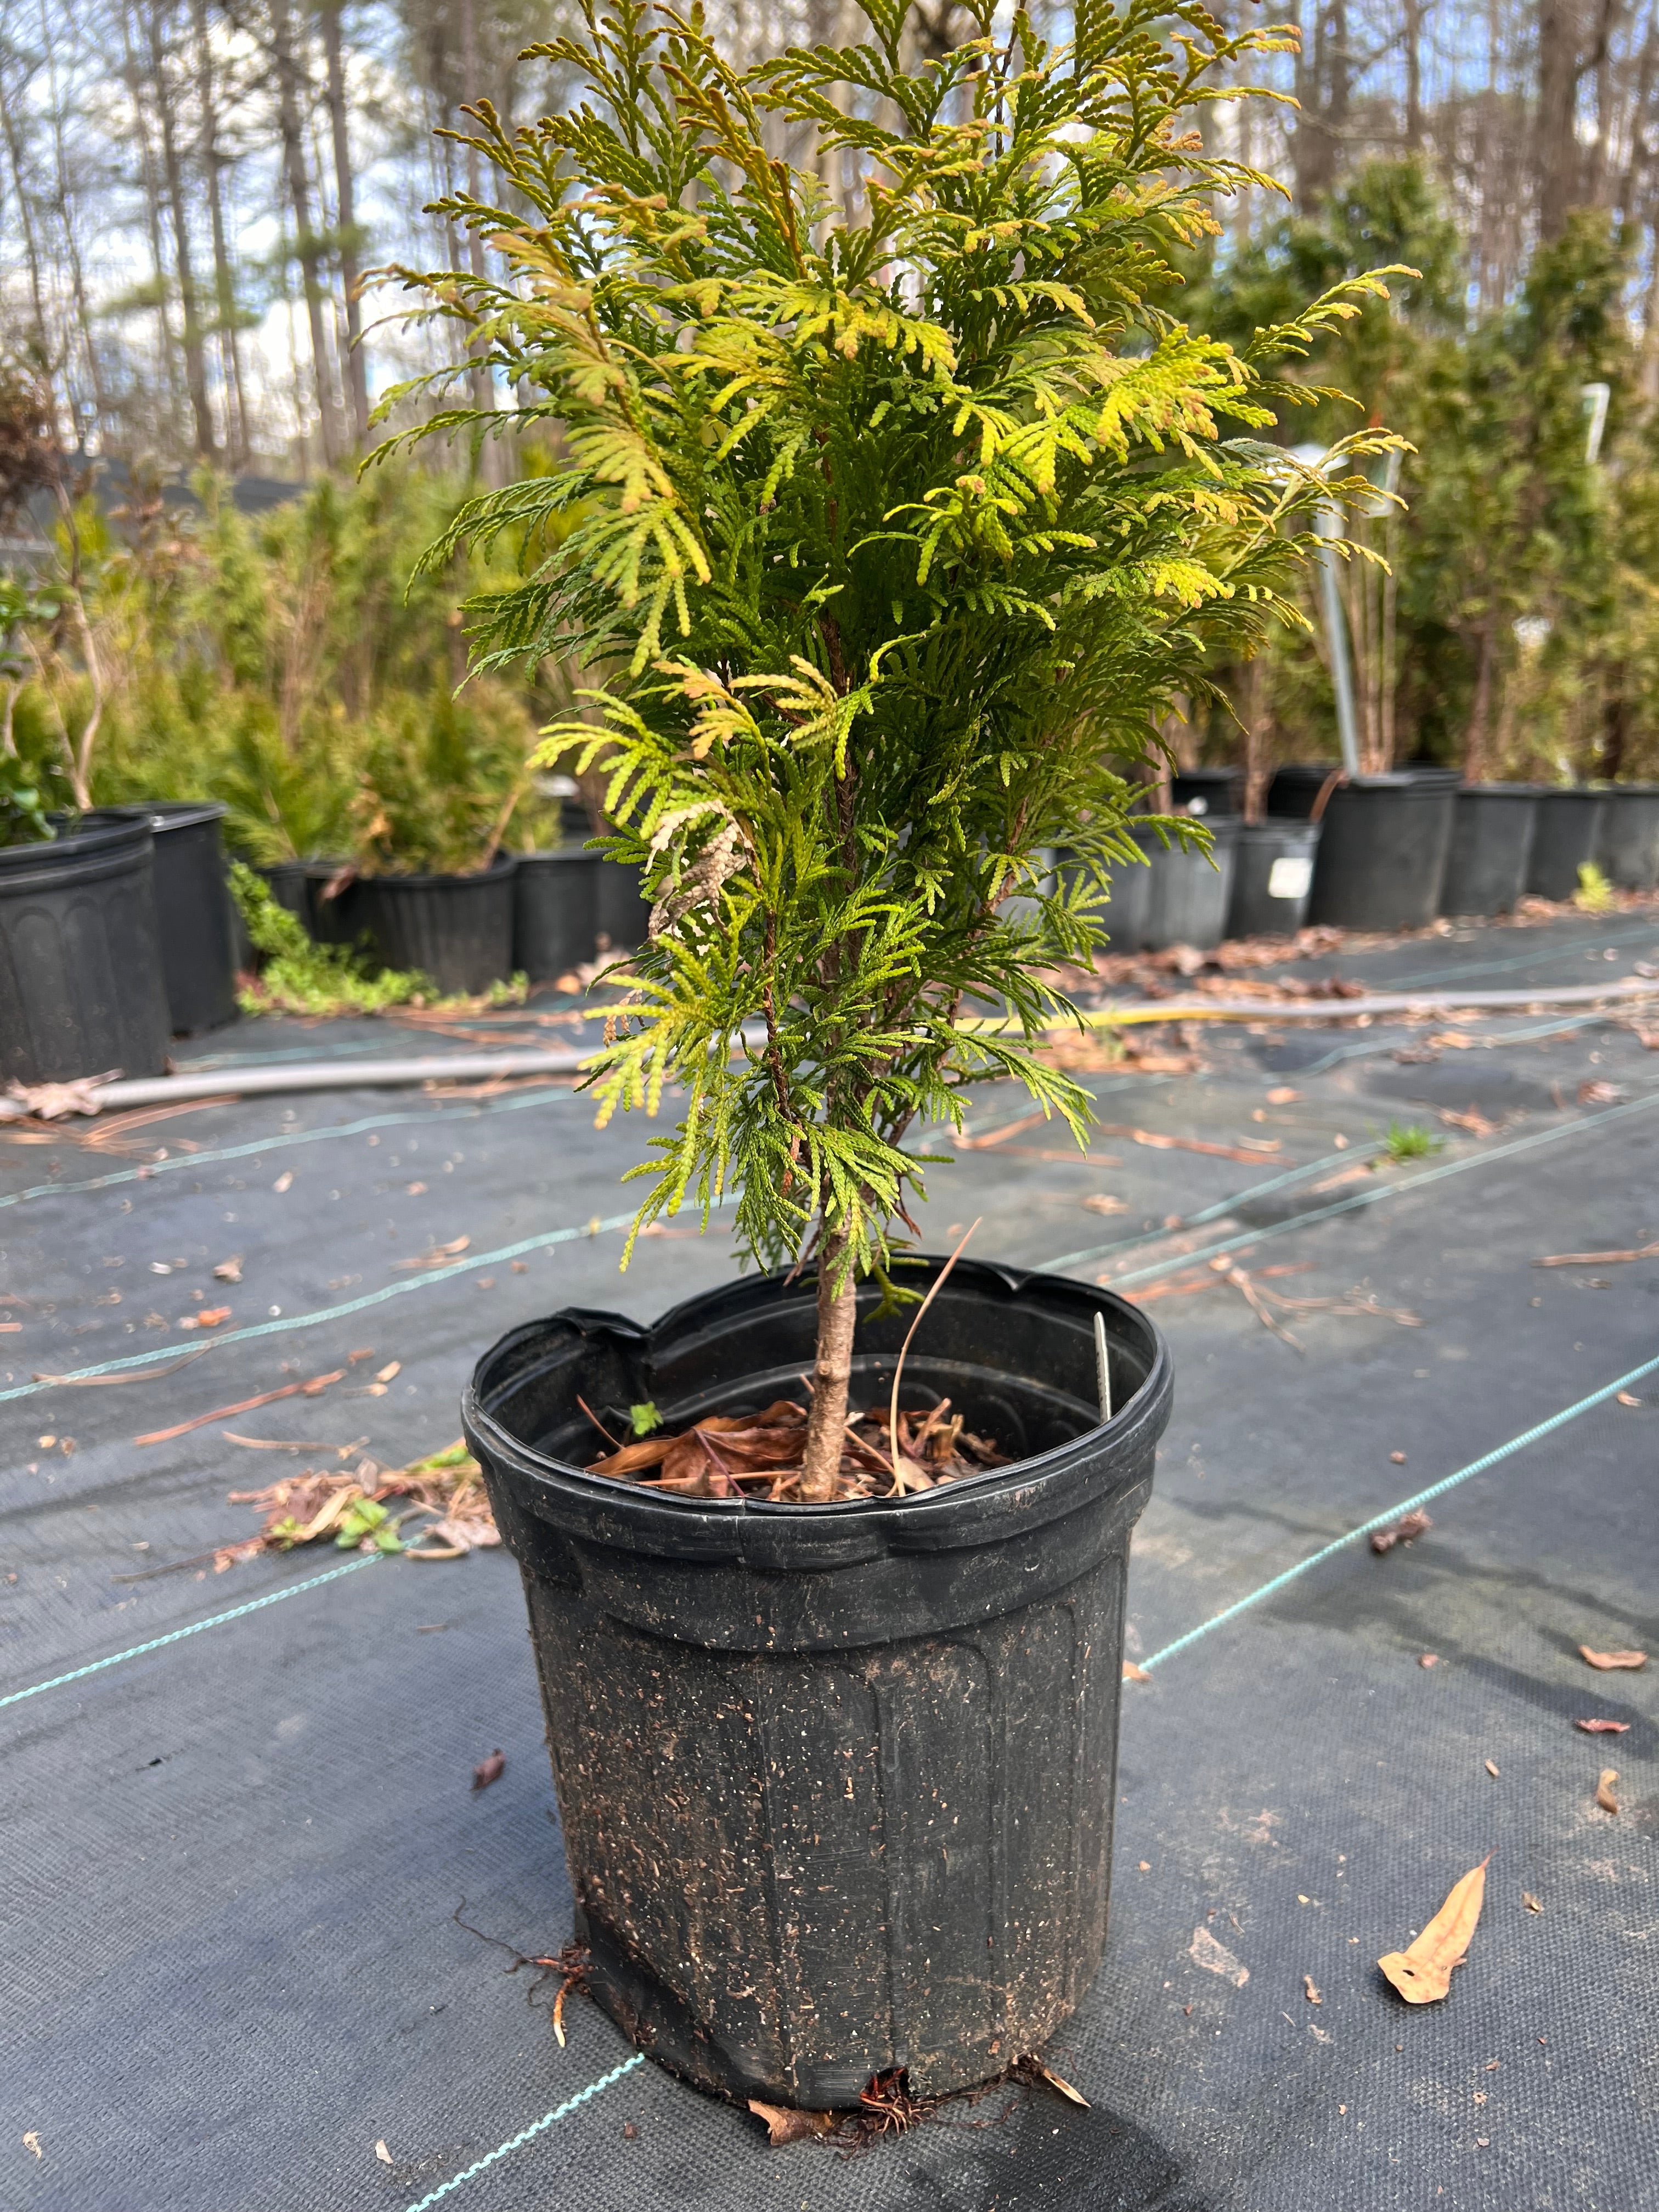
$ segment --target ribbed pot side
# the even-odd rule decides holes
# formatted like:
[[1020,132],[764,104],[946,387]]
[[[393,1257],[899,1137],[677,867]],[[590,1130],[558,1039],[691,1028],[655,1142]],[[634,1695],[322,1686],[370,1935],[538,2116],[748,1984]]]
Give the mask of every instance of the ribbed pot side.
[[[672,1425],[799,1390],[812,1345],[814,1283],[755,1278],[680,1306],[648,1330],[609,1314],[566,1313],[513,1332],[481,1361],[463,1409],[503,1534],[523,1573],[576,1912],[594,1996],[644,2050],[712,2092],[822,2108],[849,2106],[875,2073],[903,2065],[915,2089],[943,2092],[991,2077],[1047,2040],[1077,2005],[1099,1967],[1106,1936],[1127,1547],[1173,1396],[1167,1350],[1149,1320],[1109,1293],[1066,1279],[961,1262],[932,1307],[904,1368],[907,1406],[943,1397],[1019,1463],[903,1499],[811,1507],[673,1499],[580,1471],[598,1440],[576,1394],[609,1425],[648,1399]],[[853,1401],[884,1402],[908,1314],[880,1321],[862,1293]],[[1103,1426],[1097,1409],[1093,1316],[1105,1316],[1116,1416]]]

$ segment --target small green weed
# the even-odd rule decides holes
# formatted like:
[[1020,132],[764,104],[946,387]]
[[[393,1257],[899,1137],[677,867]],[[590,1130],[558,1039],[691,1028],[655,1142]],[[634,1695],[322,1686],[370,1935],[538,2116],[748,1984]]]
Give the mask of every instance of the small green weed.
[[1383,1141],[1387,1159],[1397,1164],[1431,1156],[1443,1149],[1445,1139],[1424,1126],[1391,1121]]
[[1578,889],[1573,895],[1572,902],[1580,911],[1595,914],[1605,913],[1616,908],[1618,902],[1616,891],[1602,870],[1595,862],[1585,862],[1578,867]]
[[650,1435],[661,1425],[661,1417],[653,1402],[647,1401],[630,1407],[630,1418],[633,1434],[635,1438],[642,1438]]
[[362,956],[351,948],[314,943],[299,919],[277,902],[263,878],[241,862],[231,864],[231,886],[255,951],[264,957],[261,975],[238,995],[245,1012],[278,1011],[310,1015],[365,1013],[419,999],[430,1004],[438,995],[430,980],[417,971],[371,973]]

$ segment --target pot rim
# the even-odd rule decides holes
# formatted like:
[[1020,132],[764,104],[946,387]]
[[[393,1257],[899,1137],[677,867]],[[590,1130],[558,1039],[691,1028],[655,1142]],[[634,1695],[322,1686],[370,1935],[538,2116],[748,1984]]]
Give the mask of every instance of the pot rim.
[[[757,1304],[756,1293],[786,1281],[789,1271],[780,1270],[684,1300],[648,1326],[592,1310],[571,1310],[521,1324],[501,1338],[478,1361],[462,1398],[463,1426],[470,1445],[486,1444],[492,1455],[532,1480],[544,1496],[565,1497],[573,1505],[608,1507],[637,1531],[728,1533],[766,1524],[775,1529],[907,1531],[918,1537],[1021,1490],[1048,1486],[1077,1469],[1079,1455],[1092,1461],[1105,1436],[1122,1457],[1150,1426],[1154,1441],[1165,1426],[1173,1389],[1173,1363],[1163,1334],[1143,1310],[1107,1288],[1046,1273],[980,1261],[957,1263],[954,1277],[1017,1297],[1031,1283],[1060,1287],[1087,1307],[1125,1317],[1151,1355],[1144,1380],[1124,1406],[1066,1442],[1026,1459],[897,1498],[865,1498],[816,1503],[678,1498],[556,1460],[512,1434],[489,1410],[480,1386],[486,1369],[508,1347],[562,1321],[589,1323],[645,1341],[708,1301],[747,1291]],[[940,1255],[919,1255],[936,1271],[945,1264]],[[805,1270],[796,1280],[810,1285],[816,1277]]]
[[43,875],[61,876],[67,868],[86,881],[88,869],[112,863],[119,867],[130,866],[153,851],[154,836],[149,815],[137,810],[96,809],[82,815],[82,828],[47,841],[0,847],[0,874],[9,890],[34,887]]

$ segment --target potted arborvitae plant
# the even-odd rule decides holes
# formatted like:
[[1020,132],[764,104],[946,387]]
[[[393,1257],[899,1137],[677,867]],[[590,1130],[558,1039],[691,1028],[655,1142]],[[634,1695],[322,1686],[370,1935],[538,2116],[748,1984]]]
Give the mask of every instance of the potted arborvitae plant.
[[[519,1328],[480,1363],[464,1415],[528,1591],[588,1986],[655,2056],[723,2094],[821,2107],[850,2104],[877,2075],[940,2090],[993,2075],[1048,2035],[1087,1989],[1104,1946],[1126,1546],[1171,1399],[1168,1359],[1152,1323],[1108,1291],[974,1260],[951,1266],[904,1249],[931,1127],[958,1121],[969,1082],[1011,1077],[1083,1139],[1089,1097],[1041,1056],[1041,1032],[1068,1012],[1055,973],[1099,949],[1110,870],[1137,860],[1118,764],[1147,752],[1174,694],[1203,696],[1206,652],[1249,653],[1311,542],[1299,520],[1325,487],[1252,438],[1285,396],[1242,356],[1148,305],[1176,246],[1212,227],[1208,198],[1243,180],[1186,130],[1212,76],[1256,49],[1197,7],[1083,12],[1076,46],[1049,47],[1024,16],[927,61],[906,0],[867,0],[869,42],[732,70],[694,19],[586,0],[585,36],[536,50],[586,79],[586,104],[508,137],[480,105],[476,142],[500,174],[502,207],[457,199],[444,212],[485,234],[507,273],[422,278],[538,417],[561,424],[564,466],[481,498],[435,550],[522,532],[523,585],[471,603],[482,667],[555,651],[615,672],[584,720],[551,732],[547,761],[607,763],[616,855],[647,869],[653,927],[592,1078],[604,1113],[674,1099],[678,1127],[655,1139],[640,1220],[732,1202],[740,1251],[770,1270],[641,1326],[577,1311]],[[817,136],[811,174],[768,150]],[[1348,310],[1346,294],[1310,308],[1302,334]],[[542,523],[582,508],[550,551]]]

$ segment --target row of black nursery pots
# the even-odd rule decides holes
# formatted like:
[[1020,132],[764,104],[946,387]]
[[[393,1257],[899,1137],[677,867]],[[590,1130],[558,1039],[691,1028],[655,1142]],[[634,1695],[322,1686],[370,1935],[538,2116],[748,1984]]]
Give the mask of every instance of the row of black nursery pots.
[[149,806],[90,811],[68,823],[54,841],[0,848],[0,1080],[29,1085],[78,1079],[114,1069],[137,1078],[162,1073],[172,1036],[197,1035],[234,1017],[235,962],[233,913],[220,838],[222,805],[160,802]]
[[1477,917],[1509,913],[1528,893],[1564,902],[1581,888],[1581,867],[1594,863],[1616,888],[1648,891],[1659,886],[1659,784],[1558,787],[1523,784],[1461,785],[1454,770],[1421,768],[1349,779],[1321,763],[1281,767],[1267,791],[1267,820],[1255,825],[1242,820],[1243,772],[1232,768],[1188,769],[1173,779],[1172,805],[1206,822],[1214,839],[1214,860],[1164,847],[1154,830],[1133,830],[1150,868],[1122,871],[1114,887],[1111,937],[1115,951],[1158,950],[1177,941],[1211,950],[1223,937],[1289,934],[1305,922],[1376,933],[1423,927],[1437,915]]
[[640,891],[640,871],[609,861],[604,853],[572,844],[544,851],[497,856],[489,869],[474,874],[357,876],[343,863],[326,860],[295,860],[264,871],[274,896],[301,919],[319,942],[361,945],[386,967],[425,972],[445,994],[477,994],[519,973],[535,984],[557,981],[608,953],[624,953],[643,941],[650,909]]

